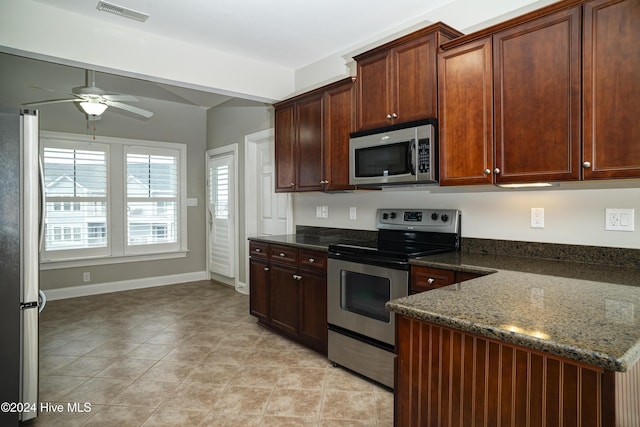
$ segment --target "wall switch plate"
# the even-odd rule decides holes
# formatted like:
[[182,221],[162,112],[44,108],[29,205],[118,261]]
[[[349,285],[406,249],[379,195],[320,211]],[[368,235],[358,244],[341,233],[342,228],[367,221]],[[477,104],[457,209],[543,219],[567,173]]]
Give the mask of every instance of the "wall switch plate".
[[316,218],[322,218],[322,206],[316,206]]
[[187,198],[187,206],[190,207],[197,207],[198,205],[198,198]]
[[355,207],[350,207],[349,212],[349,219],[352,220],[356,220],[357,218],[357,208]]
[[634,231],[634,208],[627,209],[623,209],[605,208],[605,230],[614,231]]
[[544,208],[531,208],[531,228],[544,228]]
[[90,272],[84,272],[83,275],[83,282],[90,282],[91,278],[90,280]]
[[328,206],[321,206],[321,217],[324,218],[328,218]]

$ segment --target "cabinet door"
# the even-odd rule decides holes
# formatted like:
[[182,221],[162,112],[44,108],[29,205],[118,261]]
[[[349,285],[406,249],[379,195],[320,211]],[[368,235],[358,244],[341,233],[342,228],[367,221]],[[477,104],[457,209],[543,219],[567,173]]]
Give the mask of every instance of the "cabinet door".
[[268,262],[253,258],[250,258],[250,313],[259,319],[268,322],[269,320],[269,294],[270,289],[269,284],[270,270]]
[[391,90],[392,92],[391,81],[392,75],[390,56],[390,52],[384,51],[362,59],[359,58],[357,64],[357,106],[358,130],[377,128],[391,124],[387,116],[392,113]]
[[294,104],[275,109],[275,156],[276,160],[275,165],[276,176],[275,191],[280,192],[293,191],[295,186],[295,153],[294,149],[296,136],[295,125]]
[[317,94],[307,99],[301,100],[297,102],[296,149],[296,172],[295,187],[296,191],[321,191],[323,188],[322,179],[323,163],[322,165],[323,142],[323,131],[322,94]]
[[493,37],[494,67],[495,147],[496,164],[499,170],[495,178],[497,183],[567,180],[577,180],[580,176],[580,100],[581,34],[580,5],[573,8],[557,12],[497,33]]
[[403,123],[425,118],[437,118],[437,99],[436,56],[437,50],[435,33],[431,33],[397,46],[392,51],[392,67],[393,73],[391,77],[392,91],[392,98],[391,113],[396,115],[393,120],[394,123]]
[[477,41],[457,47],[440,54],[438,65],[439,103],[439,131],[440,185],[493,184],[493,89],[491,36]]
[[327,91],[324,100],[324,116],[325,120],[324,133],[324,172],[325,190],[341,190],[354,189],[349,184],[349,135],[353,130],[354,119],[355,87],[354,82],[350,79],[345,83],[333,89]]
[[640,111],[640,31],[640,2],[633,0],[596,0],[584,4],[583,101],[583,161],[591,164],[583,169],[585,179],[601,178],[640,177],[640,121],[637,116]]
[[280,329],[292,335],[297,336],[299,328],[299,307],[300,281],[295,278],[298,276],[297,268],[289,266],[272,263],[270,273],[270,307],[271,325]]
[[300,282],[300,313],[299,332],[301,340],[309,346],[323,353],[326,353],[328,336],[327,327],[327,299],[326,274],[310,271],[312,270],[300,270],[300,275],[302,278]]

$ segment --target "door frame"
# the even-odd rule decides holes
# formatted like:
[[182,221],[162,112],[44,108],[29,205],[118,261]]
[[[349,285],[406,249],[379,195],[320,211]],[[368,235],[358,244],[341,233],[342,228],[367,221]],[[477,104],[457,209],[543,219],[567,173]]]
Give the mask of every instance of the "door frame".
[[[239,225],[238,186],[238,143],[234,143],[225,146],[212,149],[206,151],[205,167],[206,178],[205,213],[206,239],[206,267],[209,278],[233,285],[236,290],[239,290],[239,245],[236,243],[239,242]],[[234,278],[232,279],[217,275],[210,271],[210,233],[209,220],[208,216],[210,215],[208,207],[209,203],[210,192],[208,188],[209,172],[209,158],[222,155],[231,155],[233,158],[233,166],[234,170],[232,176],[234,181],[233,202],[234,206],[232,211],[234,232],[233,231],[234,251]]]
[[[267,140],[276,138],[274,128],[271,128],[256,132],[245,136],[245,159],[244,163],[245,169],[244,196],[245,196],[244,205],[245,217],[244,254],[243,254],[245,270],[245,291],[242,293],[249,293],[248,283],[250,275],[249,270],[249,244],[248,237],[256,236],[258,233],[258,219],[255,214],[257,210],[248,208],[256,203],[257,185],[257,146]],[[293,209],[290,195],[287,193],[288,199],[287,206],[286,234],[293,234]]]

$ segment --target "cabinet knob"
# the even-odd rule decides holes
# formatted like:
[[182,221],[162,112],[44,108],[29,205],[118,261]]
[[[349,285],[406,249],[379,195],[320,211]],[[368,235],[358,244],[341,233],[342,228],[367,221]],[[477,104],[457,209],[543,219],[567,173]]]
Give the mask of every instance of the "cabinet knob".
[[286,254],[282,252],[280,253],[279,254],[280,257],[285,257],[286,255]]
[[261,249],[259,248],[255,248],[255,252],[260,253],[261,251]]
[[494,168],[493,173],[497,175],[498,174],[501,172],[499,168],[495,167],[497,168]]
[[584,163],[583,161],[582,167],[586,169],[591,167],[591,162],[585,161]]
[[294,187],[292,186],[295,186],[295,184],[296,183],[292,182],[291,181],[290,186]]
[[298,275],[294,275],[296,274],[292,275],[293,279],[298,280],[298,281],[302,279],[302,276]]
[[488,176],[491,172],[492,171],[488,168],[486,168],[483,172],[485,176]]
[[310,263],[314,263],[315,261],[315,259],[313,258],[309,258],[308,261]]
[[271,269],[268,267],[264,267],[264,271],[268,271]]
[[430,285],[434,283],[435,281],[435,279],[433,278],[428,278],[427,283]]
[[398,118],[398,115],[396,113],[392,113],[391,116],[393,118]]
[[391,119],[392,117],[392,115],[391,114],[387,114],[386,117],[387,119]]

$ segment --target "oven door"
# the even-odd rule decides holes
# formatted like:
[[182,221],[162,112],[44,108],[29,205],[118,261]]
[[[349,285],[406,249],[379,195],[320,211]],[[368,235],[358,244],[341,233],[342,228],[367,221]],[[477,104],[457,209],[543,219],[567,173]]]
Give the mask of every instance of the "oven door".
[[395,322],[393,314],[385,309],[385,304],[390,300],[408,296],[409,271],[377,266],[338,259],[330,258],[328,262],[327,293],[327,319],[328,323],[363,336],[394,346]]

